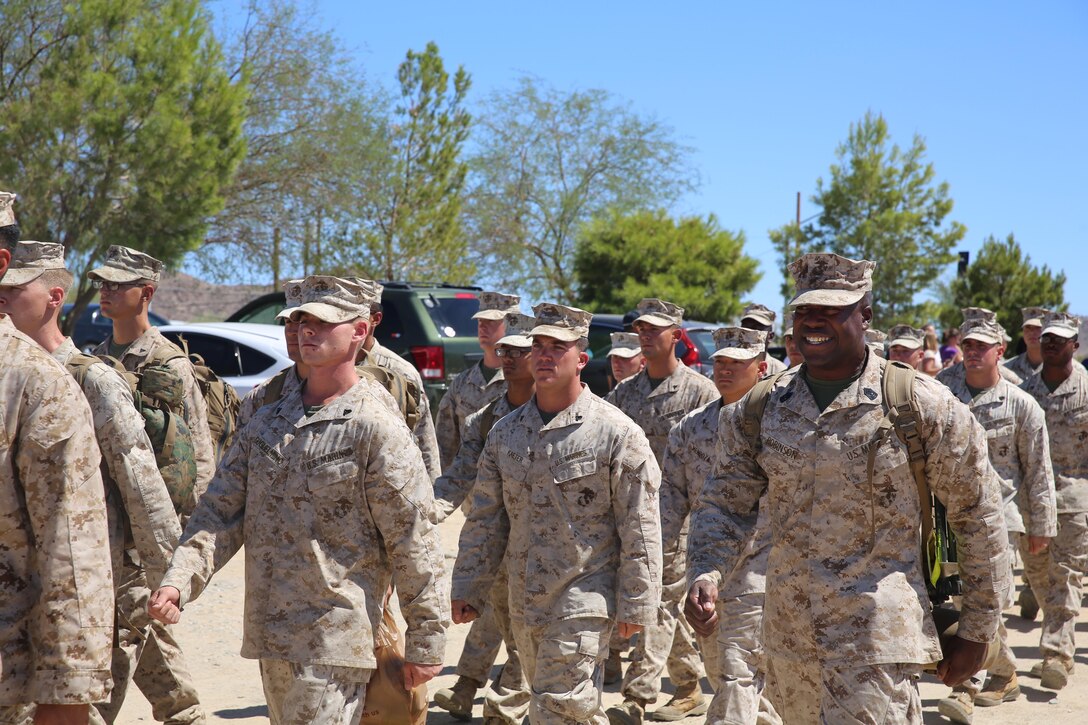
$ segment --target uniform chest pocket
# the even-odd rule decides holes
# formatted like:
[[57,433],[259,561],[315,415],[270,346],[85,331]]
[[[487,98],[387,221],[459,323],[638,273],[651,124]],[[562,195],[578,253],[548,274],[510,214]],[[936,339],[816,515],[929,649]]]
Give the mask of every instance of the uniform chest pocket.
[[1083,405],[1071,408],[1064,412],[1062,417],[1068,425],[1081,427],[1088,426],[1088,406]]
[[530,460],[527,451],[518,451],[506,446],[500,446],[498,451],[497,466],[504,480],[509,480],[521,482],[526,481]]
[[564,507],[572,520],[594,515],[604,507],[610,506],[607,489],[597,485],[593,478],[598,470],[598,463],[596,459],[565,463],[551,467],[552,476]]
[[328,499],[348,498],[352,496],[358,480],[359,465],[353,460],[339,462],[324,465],[310,471],[307,475],[307,490],[313,495]]

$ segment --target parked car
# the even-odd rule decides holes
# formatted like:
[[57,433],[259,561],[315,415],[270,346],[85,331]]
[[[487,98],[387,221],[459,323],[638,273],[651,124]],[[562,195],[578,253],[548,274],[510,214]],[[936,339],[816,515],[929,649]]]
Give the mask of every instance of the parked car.
[[211,369],[235,388],[239,396],[243,396],[256,386],[281,370],[293,364],[288,356],[282,326],[246,323],[193,323],[189,324],[166,324],[159,327],[161,333],[175,343],[187,347],[189,353],[199,355]]
[[[581,379],[596,395],[605,396],[609,390],[609,378],[611,369],[607,354],[611,348],[611,333],[624,331],[624,315],[607,314],[594,314],[590,326],[588,351],[591,359],[582,372]],[[711,376],[713,366],[711,356],[715,348],[709,332],[716,327],[710,323],[693,321],[685,321],[681,329],[681,337],[675,349],[676,356],[685,364],[705,375]],[[690,334],[693,330],[700,331],[698,339]]]
[[[420,372],[430,400],[432,412],[436,412],[440,398],[447,391],[451,378],[483,357],[477,339],[477,323],[472,317],[479,309],[479,287],[423,284],[398,282],[382,282],[385,288],[382,296],[383,320],[376,333],[378,342],[413,364]],[[285,296],[282,291],[265,294],[251,301],[227,318],[228,322],[275,323],[275,316],[285,306]]]
[[[88,352],[106,339],[112,333],[112,320],[101,314],[99,304],[94,303],[88,305],[76,323],[71,335],[74,343],[78,349]],[[169,325],[170,321],[152,312],[149,312],[149,319],[152,325],[158,326]],[[73,303],[66,303],[62,310],[62,325],[73,308]]]

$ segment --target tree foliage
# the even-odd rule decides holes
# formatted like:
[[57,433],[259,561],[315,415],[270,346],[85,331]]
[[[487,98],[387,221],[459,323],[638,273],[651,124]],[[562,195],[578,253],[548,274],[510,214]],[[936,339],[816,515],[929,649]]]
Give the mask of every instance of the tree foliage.
[[965,236],[966,228],[956,221],[944,222],[953,207],[947,182],[936,183],[933,165],[925,161],[926,142],[917,134],[906,152],[890,142],[887,124],[883,117],[868,112],[859,123],[851,124],[847,140],[836,149],[838,163],[831,165],[829,181],[819,178],[812,200],[821,210],[816,223],[802,226],[799,240],[784,227],[771,233],[780,255],[787,251],[787,245],[799,241],[799,252],[828,251],[856,259],[868,259],[878,263],[874,275],[874,326],[882,330],[898,322],[921,323],[927,316],[928,306],[915,301],[918,294],[930,288],[946,266],[956,259],[952,248]]
[[19,193],[18,215],[25,237],[60,242],[66,246],[68,263],[80,282],[76,303],[81,308],[94,296],[84,272],[99,263],[111,243],[139,248],[172,265],[203,240],[207,219],[223,206],[223,192],[244,152],[242,133],[244,89],[223,71],[221,50],[209,32],[207,19],[197,0],[87,0],[69,4],[56,0],[7,0],[0,19],[0,103],[4,109],[0,132],[0,183]]
[[620,213],[667,206],[696,185],[694,174],[688,167],[689,149],[676,141],[671,130],[653,118],[641,116],[603,90],[563,92],[544,86],[539,80],[525,77],[511,90],[494,93],[483,106],[475,138],[477,148],[471,162],[473,180],[468,217],[480,267],[491,270],[493,285],[572,303],[578,296],[573,266],[577,231],[583,224],[612,209]]
[[974,306],[987,308],[996,312],[999,321],[1014,339],[1009,349],[1014,349],[1019,339],[1022,321],[1022,307],[1038,306],[1059,310],[1065,310],[1064,287],[1066,280],[1064,272],[1053,273],[1047,266],[1032,266],[1030,256],[1024,254],[1012,233],[1002,241],[992,236],[987,237],[973,263],[969,265],[964,275],[954,279],[944,287],[940,321],[945,328],[962,324],[962,308]]
[[753,288],[760,278],[757,261],[743,253],[745,234],[721,229],[715,216],[672,219],[663,211],[646,211],[625,215],[616,213],[596,220],[587,225],[579,236],[574,267],[579,293],[577,303],[592,311],[618,312],[633,309],[643,297],[661,297],[684,307],[686,317],[711,321],[728,320],[742,312],[741,298]]

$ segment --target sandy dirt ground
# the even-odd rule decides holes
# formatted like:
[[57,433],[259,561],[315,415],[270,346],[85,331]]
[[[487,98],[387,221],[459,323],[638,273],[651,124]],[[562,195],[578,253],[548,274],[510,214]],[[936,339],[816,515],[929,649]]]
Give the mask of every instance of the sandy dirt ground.
[[[175,633],[187,655],[209,721],[245,724],[268,722],[257,662],[240,658],[244,586],[242,555],[237,555],[214,579],[202,597],[187,607]],[[1088,724],[1088,655],[1082,642],[1088,641],[1088,621],[1083,612],[1076,629],[1082,644],[1076,659],[1078,668],[1066,689],[1056,692],[1043,689],[1038,680],[1026,676],[1028,671],[1038,660],[1039,623],[1022,620],[1015,608],[1004,613],[1019,671],[1022,696],[1018,701],[993,708],[976,708],[974,722],[978,725],[1016,725],[1045,722],[1049,725]],[[451,628],[443,673],[429,684],[431,693],[456,681],[454,669],[468,630],[468,625]],[[920,685],[926,724],[947,722],[937,711],[937,702],[948,693],[946,688],[932,677],[924,676]],[[154,722],[149,704],[133,685],[118,722],[124,724]],[[458,511],[439,528],[451,567],[463,518]],[[460,722],[433,705],[427,722],[439,724]],[[621,701],[618,684],[606,687],[605,702],[607,707]],[[665,704],[673,687],[666,679],[658,705]],[[482,718],[482,690],[473,713],[477,722]],[[686,723],[703,723],[703,716],[680,721]],[[704,679],[704,692],[711,693]],[[505,661],[505,655],[500,653],[499,662]]]

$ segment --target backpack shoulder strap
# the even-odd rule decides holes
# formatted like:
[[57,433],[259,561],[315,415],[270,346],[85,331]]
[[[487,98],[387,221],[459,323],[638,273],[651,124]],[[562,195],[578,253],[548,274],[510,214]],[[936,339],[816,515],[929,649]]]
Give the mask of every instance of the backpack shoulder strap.
[[272,377],[265,386],[262,405],[268,405],[276,401],[280,398],[288,376],[295,370],[293,366],[282,370]]
[[502,396],[489,402],[481,411],[481,440],[485,441],[491,430],[496,420],[495,409]]
[[761,380],[754,385],[747,395],[744,407],[742,425],[742,430],[752,449],[757,450],[761,447],[760,442],[761,424],[770,394],[779,379],[785,371],[782,371]]
[[103,362],[98,357],[80,352],[78,352],[69,358],[65,366],[69,373],[75,378],[81,389],[84,387],[85,380],[90,368],[94,365]]

